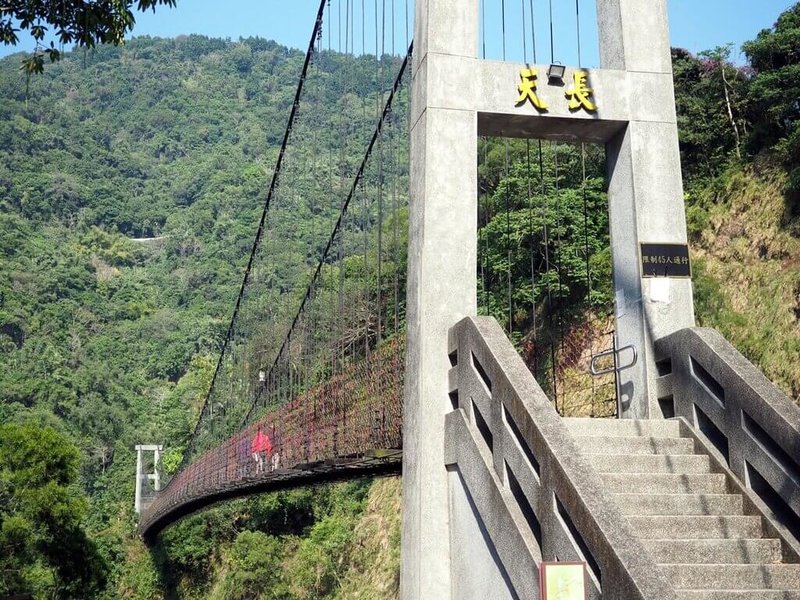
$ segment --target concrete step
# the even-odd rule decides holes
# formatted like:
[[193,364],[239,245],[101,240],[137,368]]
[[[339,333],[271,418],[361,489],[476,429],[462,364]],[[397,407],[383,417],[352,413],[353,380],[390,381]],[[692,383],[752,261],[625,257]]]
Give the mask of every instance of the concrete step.
[[776,539],[726,539],[656,540],[641,540],[657,563],[725,564],[740,564],[779,563],[782,558],[780,541]]
[[753,516],[628,516],[628,521],[637,536],[642,539],[700,539],[723,538],[729,539],[740,538],[754,539],[763,537],[760,518]]
[[720,473],[692,474],[658,473],[605,473],[601,475],[604,482],[606,490],[611,493],[658,493],[676,494],[680,493],[695,494],[724,494],[728,491],[725,475]]
[[652,454],[631,455],[595,454],[589,457],[592,465],[598,472],[637,473],[711,473],[711,462],[709,457],[705,455],[694,455],[688,454],[674,455]]
[[667,455],[689,455],[694,453],[694,444],[691,439],[674,437],[662,438],[626,437],[612,436],[575,436],[574,439],[583,452],[587,455],[599,454],[630,455],[662,454]]
[[679,600],[800,600],[800,591],[772,590],[744,590],[739,589],[735,590],[676,590],[676,598]]
[[591,418],[564,418],[563,422],[574,436],[606,436],[629,437],[680,437],[680,429],[679,422],[675,420],[643,420],[621,419]]
[[670,516],[691,515],[701,516],[706,515],[743,515],[743,503],[741,495],[727,494],[647,494],[621,493],[613,495],[620,510],[627,515],[639,515],[643,516],[652,515]]
[[800,591],[800,565],[790,564],[748,565],[707,565],[667,564],[659,566],[662,572],[676,589],[688,589],[697,590],[706,589],[759,590],[763,589],[780,590],[795,590]]

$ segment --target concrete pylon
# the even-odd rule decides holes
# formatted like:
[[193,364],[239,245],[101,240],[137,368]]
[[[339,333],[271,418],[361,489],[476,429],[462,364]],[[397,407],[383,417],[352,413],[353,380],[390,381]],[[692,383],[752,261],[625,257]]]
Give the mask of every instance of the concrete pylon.
[[[407,344],[403,455],[403,514],[401,594],[404,599],[454,597],[453,573],[465,570],[450,559],[465,530],[455,531],[452,523],[471,511],[457,476],[444,468],[444,416],[449,410],[447,332],[460,318],[477,314],[477,136],[487,135],[605,143],[609,167],[609,212],[617,322],[617,347],[635,346],[640,362],[620,374],[621,418],[660,417],[654,382],[653,340],[695,323],[690,280],[665,278],[643,279],[639,251],[642,242],[686,244],[686,234],[665,0],[597,0],[601,68],[588,74],[598,108],[593,111],[569,109],[562,86],[548,85],[545,65],[526,65],[478,60],[479,0],[417,0],[411,102]],[[516,102],[521,69],[532,68],[538,73],[537,91],[547,110]],[[474,577],[497,578],[489,551],[472,556]],[[572,82],[577,69],[568,67],[563,81]]]
[[[161,486],[159,470],[160,454],[163,449],[162,445],[147,444],[145,445],[136,445],[135,449],[137,453],[135,489],[135,503],[134,508],[136,513],[139,514],[145,509],[148,499],[144,497],[143,490],[143,481],[152,482],[152,489],[160,492]],[[143,452],[153,452],[153,473],[146,473],[144,467]]]
[[666,5],[666,0],[600,0],[597,5],[602,69],[625,71],[628,76],[630,93],[627,126],[606,143],[609,180],[609,206],[615,298],[617,348],[634,344],[643,360],[633,369],[620,372],[620,416],[624,418],[655,418],[662,417],[656,396],[653,341],[695,323],[691,283],[689,279],[643,278],[639,253],[640,243],[687,244],[687,238]]
[[404,414],[403,503],[403,527],[401,551],[401,593],[403,598],[451,598],[449,501],[448,480],[444,464],[444,416],[448,408],[448,329],[460,319],[477,313],[477,206],[476,173],[478,131],[475,108],[449,105],[435,100],[448,92],[442,86],[462,83],[464,73],[439,73],[450,56],[473,62],[477,56],[478,24],[478,0],[417,0],[416,7],[412,83],[407,314],[407,346]]

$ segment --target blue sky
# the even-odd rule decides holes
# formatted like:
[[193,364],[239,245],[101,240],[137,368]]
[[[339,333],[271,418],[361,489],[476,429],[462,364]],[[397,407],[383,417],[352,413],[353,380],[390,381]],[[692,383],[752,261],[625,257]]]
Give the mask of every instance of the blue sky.
[[[317,0],[179,0],[175,9],[161,7],[154,13],[150,12],[138,15],[134,35],[172,37],[183,34],[198,33],[209,36],[236,39],[240,37],[257,36],[275,40],[292,47],[305,48],[318,4]],[[771,26],[781,12],[794,4],[796,0],[668,0],[671,40],[672,45],[686,48],[695,52],[728,43],[735,44],[734,61],[744,62],[737,52],[744,41],[754,38],[760,30]],[[577,64],[577,45],[575,3],[571,0],[553,0],[555,29],[555,59],[566,64]],[[582,62],[584,66],[597,66],[596,33],[594,25],[594,0],[580,0]],[[522,60],[521,4],[529,5],[528,0],[506,0],[506,42],[508,59]],[[486,53],[489,58],[502,58],[502,27],[499,8],[501,0],[486,0]],[[548,0],[533,0],[536,25],[538,62],[549,62],[550,55],[548,16]],[[388,7],[394,4],[397,49],[402,48],[405,36],[404,10],[407,0],[379,0]],[[369,26],[374,20],[374,0],[365,0],[367,51],[375,46],[374,31]],[[32,48],[31,40],[22,35],[22,42],[18,48],[0,46],[0,56]],[[356,51],[360,51],[360,16],[356,14]],[[531,61],[531,46],[525,46],[526,53]],[[351,0],[357,5],[356,13],[360,12],[361,2]],[[333,0],[334,14],[340,0]],[[334,48],[338,40],[334,32]],[[387,32],[386,49],[390,45]],[[335,19],[331,28],[337,30]],[[641,0],[644,7],[649,0]]]

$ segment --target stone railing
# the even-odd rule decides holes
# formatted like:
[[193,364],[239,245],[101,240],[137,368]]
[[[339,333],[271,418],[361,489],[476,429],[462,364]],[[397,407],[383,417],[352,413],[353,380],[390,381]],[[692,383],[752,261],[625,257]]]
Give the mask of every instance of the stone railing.
[[[445,461],[450,474],[451,497],[467,497],[467,502],[454,502],[453,509],[465,504],[471,512],[463,521],[477,517],[480,528],[463,527],[457,510],[452,516],[454,531],[451,545],[459,546],[459,537],[480,531],[488,550],[509,590],[507,597],[539,598],[539,564],[543,561],[585,561],[588,565],[590,598],[669,600],[676,596],[605,490],[598,475],[585,459],[560,418],[497,323],[492,318],[466,318],[450,331],[450,401],[453,409],[446,416]],[[460,559],[458,547],[454,547],[452,569],[456,588],[462,577],[469,581],[463,587],[481,585],[481,575],[475,575],[466,559]],[[469,539],[461,547],[474,546],[475,539]],[[479,597],[473,591],[457,597]]]
[[800,535],[800,409],[715,330],[703,328],[686,328],[656,342],[658,399],[664,416],[684,417],[691,426],[706,437],[739,480],[759,497],[789,534],[797,540]]

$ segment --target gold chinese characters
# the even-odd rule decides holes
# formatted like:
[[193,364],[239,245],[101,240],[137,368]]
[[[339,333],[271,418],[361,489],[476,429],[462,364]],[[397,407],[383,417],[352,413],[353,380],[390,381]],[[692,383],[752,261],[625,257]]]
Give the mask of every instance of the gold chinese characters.
[[536,93],[536,80],[538,76],[536,69],[521,69],[520,74],[521,81],[517,86],[519,93],[517,100],[517,106],[523,105],[526,101],[530,101],[533,106],[540,110],[547,110],[548,105],[541,100]]
[[[568,100],[568,108],[573,111],[582,109],[588,112],[595,112],[598,108],[592,97],[594,90],[588,84],[588,72],[584,70],[578,70],[573,73],[573,84],[571,88],[565,91],[565,95]],[[529,102],[538,110],[544,112],[548,110],[548,104],[537,95],[537,85],[538,73],[535,68],[522,68],[520,72],[520,81],[517,85],[518,96],[516,102],[517,107]]]
[[588,78],[588,73],[583,70],[573,72],[573,88],[565,92],[566,97],[569,98],[569,106],[570,110],[576,110],[582,108],[589,112],[595,112],[598,106],[592,102],[589,97],[593,94],[593,89],[589,87],[587,82]]

